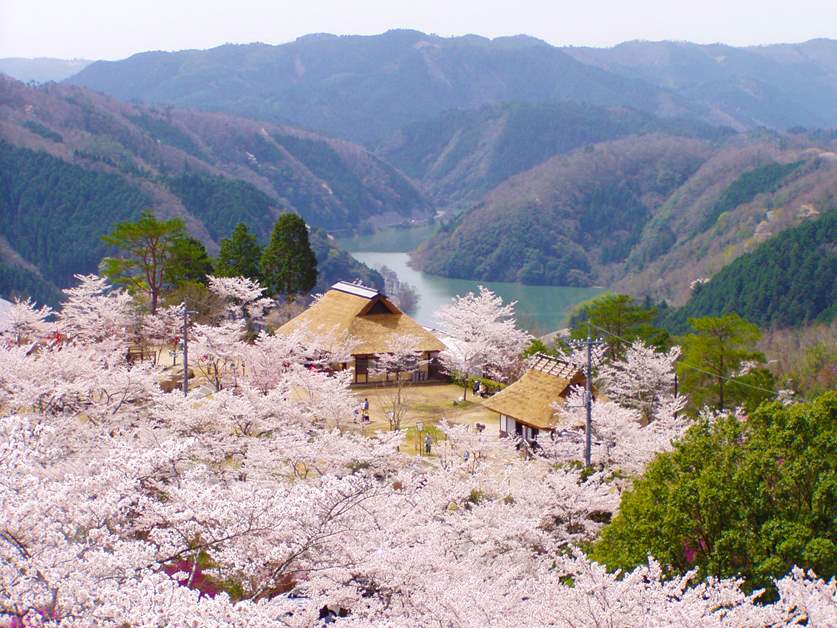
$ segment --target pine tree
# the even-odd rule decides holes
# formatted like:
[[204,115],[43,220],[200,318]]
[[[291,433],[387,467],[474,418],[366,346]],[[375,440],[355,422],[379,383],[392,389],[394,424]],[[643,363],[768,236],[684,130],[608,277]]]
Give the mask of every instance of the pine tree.
[[224,277],[234,277],[239,276],[257,280],[261,280],[260,263],[262,251],[254,235],[248,229],[246,223],[239,223],[230,237],[221,241],[219,257],[217,262],[216,275]]
[[[730,401],[739,402],[742,391],[736,383],[744,380],[747,374],[741,372],[745,363],[759,364],[765,361],[763,354],[756,350],[756,345],[762,334],[757,326],[743,319],[736,312],[720,317],[689,318],[689,323],[696,332],[677,339],[683,350],[683,359],[678,368],[682,387],[696,408],[709,403],[722,411],[731,406]],[[768,374],[763,370],[753,367],[744,369],[758,375]],[[770,381],[760,382],[759,388],[770,385]],[[753,391],[758,394],[758,389],[745,388],[746,392]],[[728,398],[732,392],[733,399]]]
[[103,241],[119,250],[124,256],[104,258],[102,265],[103,273],[115,283],[125,285],[130,289],[148,294],[150,302],[150,309],[152,313],[156,311],[161,292],[168,280],[171,271],[177,243],[187,236],[184,222],[180,217],[165,221],[158,220],[151,211],[145,210],[136,222],[129,221],[118,223],[112,233],[102,237]]
[[317,277],[317,261],[309,243],[308,230],[302,218],[295,214],[285,213],[277,220],[270,241],[261,258],[261,269],[264,280],[270,291],[275,294],[285,294],[290,301],[293,295],[309,292],[315,286]]
[[591,322],[593,335],[605,334],[605,340],[608,346],[610,357],[614,359],[623,359],[628,346],[637,339],[663,350],[669,343],[669,338],[666,332],[652,324],[657,315],[657,309],[653,307],[643,307],[627,294],[606,294],[580,307],[569,323],[572,327],[571,338],[582,339],[587,336],[587,322]]

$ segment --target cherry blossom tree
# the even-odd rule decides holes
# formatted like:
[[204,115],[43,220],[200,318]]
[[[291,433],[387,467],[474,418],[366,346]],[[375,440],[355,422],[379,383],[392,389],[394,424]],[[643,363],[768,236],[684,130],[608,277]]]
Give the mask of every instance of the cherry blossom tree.
[[226,314],[232,319],[244,318],[250,320],[260,318],[275,302],[271,299],[263,296],[267,289],[262,287],[257,280],[244,277],[216,277],[211,275],[207,277],[209,289],[226,303]]
[[241,369],[245,346],[243,341],[247,323],[242,319],[236,320],[227,320],[216,326],[212,325],[196,324],[192,326],[191,333],[190,350],[195,359],[191,360],[189,366],[193,365],[210,384],[218,391],[227,386],[234,386]]
[[[595,465],[618,468],[629,475],[639,474],[657,453],[670,450],[674,441],[684,434],[691,421],[681,413],[686,401],[685,397],[671,397],[660,403],[650,422],[646,422],[638,410],[624,407],[612,401],[594,400],[592,404],[592,416],[593,438],[591,457]],[[586,415],[583,390],[576,388],[568,395],[567,400],[554,406],[561,428],[557,430],[553,438],[543,438],[538,441],[556,458],[580,460],[583,454],[584,430]]]
[[58,315],[58,329],[67,339],[97,347],[103,352],[115,351],[119,348],[127,349],[127,340],[133,317],[133,298],[124,290],[113,290],[107,279],[94,275],[76,275],[80,285],[64,290],[66,298]]
[[607,396],[621,406],[636,409],[645,421],[651,420],[662,404],[674,396],[675,364],[680,355],[680,347],[674,347],[665,353],[659,352],[653,347],[647,346],[640,340],[636,340],[628,348],[623,359],[604,364],[599,370],[599,379]]
[[371,369],[373,374],[394,378],[394,385],[389,389],[385,401],[384,406],[391,431],[399,430],[408,410],[405,388],[414,374],[427,364],[427,360],[422,358],[422,353],[414,349],[420,344],[420,339],[409,335],[398,335],[391,340],[388,352],[377,354]]
[[510,375],[518,370],[522,360],[522,354],[531,337],[528,333],[517,328],[514,316],[515,301],[505,305],[502,299],[484,286],[480,286],[478,294],[470,292],[463,296],[457,296],[452,303],[441,308],[436,314],[437,323],[441,330],[452,337],[451,345],[439,355],[440,362],[449,373],[461,375],[465,381],[465,396],[467,396],[467,377],[482,372],[497,379],[507,380]]
[[13,345],[0,347],[0,623],[15,625],[263,625],[312,626],[334,612],[346,626],[695,625],[834,625],[837,621],[836,583],[796,569],[777,582],[778,601],[761,605],[734,580],[696,580],[694,573],[671,579],[653,559],[629,573],[609,573],[578,550],[597,535],[618,505],[621,483],[615,470],[636,474],[654,452],[668,448],[683,426],[673,411],[679,401],[657,404],[653,419],[645,425],[637,408],[599,400],[594,407],[599,469],[588,476],[568,457],[553,457],[545,441],[545,456],[523,456],[512,441],[465,425],[441,424],[444,437],[432,456],[419,458],[402,453],[403,431],[363,435],[345,426],[354,403],[347,376],[321,368],[337,355],[309,348],[303,337],[277,339],[264,333],[252,344],[241,342],[242,319],[193,330],[216,356],[240,363],[233,386],[224,385],[208,394],[165,394],[156,383],[164,373],[160,365],[128,363],[118,348],[129,341],[120,328],[131,302],[88,276],[60,318],[72,341],[31,350]]
[[8,326],[8,330],[14,338],[14,342],[18,347],[26,341],[34,341],[45,335],[53,328],[47,319],[54,313],[51,307],[43,305],[39,308],[29,299],[23,301],[16,298],[6,315]]
[[152,353],[155,364],[159,363],[162,353],[168,345],[175,352],[178,346],[176,341],[182,333],[182,308],[176,306],[159,307],[154,314],[143,313],[139,322],[138,340],[144,348]]

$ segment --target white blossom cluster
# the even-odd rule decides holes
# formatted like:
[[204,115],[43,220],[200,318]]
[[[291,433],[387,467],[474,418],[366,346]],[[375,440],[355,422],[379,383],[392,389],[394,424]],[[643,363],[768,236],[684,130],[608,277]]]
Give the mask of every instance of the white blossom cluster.
[[[241,339],[239,317],[215,326],[193,326],[197,355],[220,366],[211,394],[161,391],[162,366],[125,361],[126,347],[143,328],[159,339],[177,335],[180,321],[161,308],[158,320],[135,327],[132,300],[95,277],[85,277],[52,323],[33,311],[22,334],[32,340],[58,330],[62,342],[3,343],[0,359],[0,624],[84,626],[317,626],[330,614],[339,626],[420,626],[837,625],[834,585],[796,570],[777,583],[780,601],[761,607],[732,580],[693,582],[692,575],[666,580],[655,561],[628,574],[611,574],[575,549],[601,529],[599,513],[617,509],[620,488],[608,479],[613,465],[635,472],[680,429],[669,406],[659,404],[654,420],[643,426],[635,409],[614,405],[596,414],[600,442],[600,470],[585,479],[572,467],[547,458],[522,456],[511,441],[456,425],[441,425],[447,436],[430,459],[401,454],[402,432],[363,435],[346,428],[356,402],[345,377],[310,366],[339,360],[341,348],[299,337],[281,338],[263,334],[250,344]],[[262,292],[226,288],[244,308]],[[565,460],[581,458],[578,448],[558,454]]]

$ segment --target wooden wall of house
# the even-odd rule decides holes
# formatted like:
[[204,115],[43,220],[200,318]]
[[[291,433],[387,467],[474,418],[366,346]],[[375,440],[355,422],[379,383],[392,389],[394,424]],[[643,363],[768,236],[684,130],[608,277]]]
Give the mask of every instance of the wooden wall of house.
[[510,436],[518,435],[529,441],[534,441],[540,432],[537,428],[533,428],[507,415],[500,414],[500,433]]
[[[396,381],[396,373],[373,373],[374,367],[374,355],[366,355],[364,356],[354,356],[354,364],[351,365],[355,372],[354,383],[363,384],[394,384]],[[403,372],[399,373],[400,378],[403,382],[414,381],[426,381],[431,375],[431,366],[430,362],[431,358],[436,356],[438,352],[424,352],[422,359],[422,363],[416,371]],[[362,368],[358,370],[358,360],[362,361],[368,359],[365,375]]]

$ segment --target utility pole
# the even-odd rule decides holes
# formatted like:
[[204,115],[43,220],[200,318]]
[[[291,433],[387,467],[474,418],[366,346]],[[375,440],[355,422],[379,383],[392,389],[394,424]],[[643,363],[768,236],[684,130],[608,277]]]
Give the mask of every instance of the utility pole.
[[587,336],[586,340],[572,343],[576,348],[586,347],[585,398],[584,403],[586,411],[585,437],[584,460],[585,466],[589,468],[592,463],[592,403],[593,399],[592,394],[592,369],[593,365],[592,352],[593,347],[604,343],[599,340],[593,340],[591,336],[591,327],[588,322]]
[[[675,400],[678,396],[679,392],[679,380],[677,372],[675,370],[674,379],[674,394]],[[674,418],[678,418],[678,412],[674,411]]]
[[189,314],[193,314],[197,312],[188,310],[185,299],[181,305],[183,316],[183,379],[182,388],[184,396],[188,396],[189,382],[188,349],[188,320]]
[[591,464],[592,434],[592,342],[589,323],[586,343],[587,349],[586,393],[585,397],[586,413],[585,442],[585,466],[589,468]]

